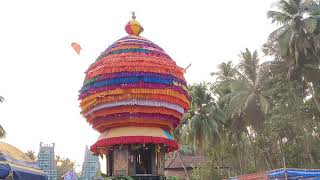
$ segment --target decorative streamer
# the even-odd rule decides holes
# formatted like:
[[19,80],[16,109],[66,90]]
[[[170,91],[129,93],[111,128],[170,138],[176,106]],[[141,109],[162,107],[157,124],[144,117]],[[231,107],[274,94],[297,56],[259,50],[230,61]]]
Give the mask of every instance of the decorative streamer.
[[161,101],[178,105],[186,110],[188,109],[189,105],[180,99],[179,98],[171,97],[166,95],[162,95],[142,94],[122,94],[124,95],[111,96],[107,96],[99,98],[81,105],[82,109],[83,109],[82,114],[83,114],[89,110],[87,109],[90,109],[98,105],[106,103],[122,101],[127,100],[137,99],[142,100]]
[[174,110],[162,107],[155,107],[145,106],[141,106],[135,105],[137,106],[123,106],[111,108],[107,108],[96,111],[90,114],[86,117],[89,123],[91,124],[92,120],[98,118],[96,117],[100,117],[115,114],[130,112],[133,113],[154,113],[168,115],[172,116],[180,120],[182,118],[182,114]]
[[133,100],[116,101],[118,102],[107,103],[98,105],[92,108],[86,113],[83,115],[86,116],[95,111],[100,110],[104,108],[120,106],[127,105],[135,105],[146,106],[163,107],[177,111],[182,114],[184,114],[184,109],[177,105],[165,102],[148,100],[139,100],[131,99]]

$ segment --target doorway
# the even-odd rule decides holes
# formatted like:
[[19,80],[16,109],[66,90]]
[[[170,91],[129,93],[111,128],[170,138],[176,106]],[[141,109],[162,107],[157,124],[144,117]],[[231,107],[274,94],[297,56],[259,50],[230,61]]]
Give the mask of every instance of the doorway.
[[145,174],[151,175],[152,173],[152,152],[153,148],[152,145],[146,145],[145,147],[141,147],[137,149],[136,149],[135,153],[136,159],[136,174],[139,175],[143,175],[141,174],[147,175]]
[[107,175],[109,176],[113,176],[113,165],[114,167],[113,162],[114,164],[113,156],[113,152],[111,149],[108,154],[106,160],[107,158]]

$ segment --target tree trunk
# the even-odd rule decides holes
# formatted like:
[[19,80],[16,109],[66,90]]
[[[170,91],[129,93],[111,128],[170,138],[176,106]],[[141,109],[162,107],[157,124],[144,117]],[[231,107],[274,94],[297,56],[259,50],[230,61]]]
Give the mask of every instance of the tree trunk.
[[263,157],[264,155],[264,159],[267,166],[268,170],[271,170],[270,166],[266,157],[264,153]]
[[282,163],[279,164],[281,164],[284,163],[285,166],[285,161],[283,160],[285,160],[285,156],[284,149],[281,138],[279,137],[278,136],[278,140],[280,148],[280,152],[282,156],[282,159],[281,158],[280,163],[282,160]]
[[[272,168],[268,170],[274,169],[274,165],[273,160],[271,157],[270,152],[263,147],[262,150],[264,152],[265,152],[264,156],[267,163],[269,159],[270,165],[269,163],[268,168]],[[269,145],[268,144],[264,135],[265,134],[261,134],[261,136],[263,140],[263,144],[268,146],[269,146],[273,146],[269,144]],[[272,151],[272,148],[269,149]]]
[[243,173],[241,160],[240,147],[239,142],[237,143],[238,157],[239,164],[240,170],[241,175]]
[[177,155],[180,161],[181,165],[182,165],[185,172],[187,176],[187,180],[191,180],[191,178],[183,162],[181,158],[180,153],[179,151],[175,151],[176,154],[177,152]]
[[314,55],[319,62],[320,64],[320,58],[314,50],[312,50],[313,55]]
[[257,158],[256,153],[253,143],[253,142],[249,133],[248,130],[246,132],[249,139],[250,144],[252,148],[254,157],[254,165],[256,170],[257,168],[257,163],[256,156]]
[[305,76],[304,79],[304,80],[307,85],[310,92],[312,96],[312,100],[313,99],[315,104],[318,111],[320,112],[320,102],[317,100],[320,98],[318,98],[316,93],[314,89],[313,90],[313,86],[311,86],[311,85],[307,80]]
[[320,144],[320,140],[318,136],[318,135],[313,132],[312,133],[313,135],[319,144]]
[[306,148],[308,153],[309,159],[312,165],[315,165],[315,160],[311,153],[310,148],[309,150],[308,144]]
[[[220,157],[222,166],[223,166],[223,171],[224,175],[227,175],[227,172],[226,171],[227,167],[224,161],[224,159],[221,153],[220,148],[218,153]],[[228,167],[229,167],[229,166],[228,165]]]
[[274,169],[276,169],[274,168],[278,165],[276,163],[274,166],[274,162],[272,158],[271,157],[270,153],[267,151],[266,150],[267,156],[267,157],[269,160],[271,164],[271,168]]

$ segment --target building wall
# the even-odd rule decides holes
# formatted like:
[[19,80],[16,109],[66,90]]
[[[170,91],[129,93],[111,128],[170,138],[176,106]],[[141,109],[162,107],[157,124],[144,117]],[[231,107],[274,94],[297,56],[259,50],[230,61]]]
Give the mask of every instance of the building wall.
[[43,145],[41,142],[40,144],[40,148],[36,163],[40,168],[42,170],[48,175],[48,180],[57,180],[57,172],[55,159],[54,148],[55,145],[54,144],[50,145]]

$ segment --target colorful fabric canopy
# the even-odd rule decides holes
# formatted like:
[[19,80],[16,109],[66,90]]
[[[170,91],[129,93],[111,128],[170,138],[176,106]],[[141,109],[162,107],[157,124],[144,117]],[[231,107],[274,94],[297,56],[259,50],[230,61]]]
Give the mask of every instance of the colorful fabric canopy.
[[8,176],[12,176],[15,180],[47,180],[48,178],[46,174],[33,162],[22,152],[16,148],[8,144],[1,142],[0,143],[0,179],[4,179]]
[[283,169],[279,169],[267,171],[256,173],[247,174],[238,176],[238,177],[229,178],[228,180],[303,180],[320,180],[320,169],[306,169],[282,168]]
[[289,180],[301,179],[316,180],[320,180],[320,169],[294,169],[290,168],[288,169],[280,169],[269,171],[267,172],[268,178],[268,179],[273,180],[278,180],[287,178]]
[[[129,36],[120,39],[108,47],[87,70],[85,80],[79,96],[82,114],[92,126],[96,130],[103,134],[113,132],[114,128],[135,127],[140,130],[151,128],[156,128],[160,129],[168,134],[179,124],[184,113],[188,110],[190,103],[190,97],[187,91],[187,84],[184,78],[184,69],[179,67],[164,50],[152,42],[138,35],[144,30],[139,22],[134,19],[126,25],[126,30]],[[129,143],[146,143],[146,136],[136,136],[134,142],[126,140],[127,135],[123,130],[123,134],[116,137],[116,141],[113,136],[110,144],[110,136],[105,136],[92,146],[92,149],[95,153],[99,145],[102,147],[118,144]],[[152,143],[162,142],[162,144],[167,144],[169,150],[174,150],[178,148],[177,144],[170,140],[163,140],[159,133],[147,139]]]

